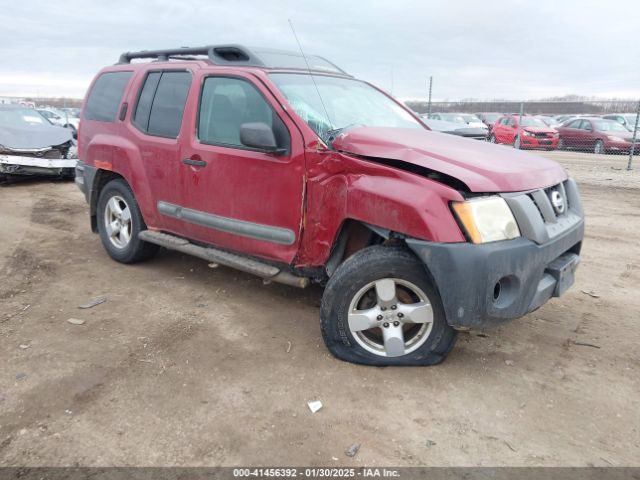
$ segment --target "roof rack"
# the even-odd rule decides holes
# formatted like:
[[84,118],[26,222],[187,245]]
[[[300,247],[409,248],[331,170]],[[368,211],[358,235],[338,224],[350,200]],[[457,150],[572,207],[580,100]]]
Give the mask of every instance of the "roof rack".
[[349,76],[346,72],[322,57],[313,55],[304,57],[300,54],[293,52],[263,48],[251,49],[241,45],[233,44],[225,45],[212,45],[200,47],[186,47],[158,50],[146,50],[135,52],[124,52],[119,59],[119,64],[128,64],[135,59],[150,59],[154,61],[163,62],[171,60],[197,60],[201,57],[215,65],[228,65],[253,67],[273,69],[277,68],[303,70],[331,73]]

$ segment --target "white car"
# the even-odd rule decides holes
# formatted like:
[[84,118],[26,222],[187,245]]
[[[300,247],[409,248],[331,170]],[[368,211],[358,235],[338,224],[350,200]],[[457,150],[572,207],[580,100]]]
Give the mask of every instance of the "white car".
[[80,120],[79,118],[69,114],[69,113],[53,109],[45,108],[37,108],[36,110],[43,116],[53,124],[67,128],[71,129],[74,139],[77,135],[77,132]]
[[435,113],[430,115],[429,118],[434,120],[438,120],[456,123],[466,124],[470,128],[478,128],[488,130],[488,127],[477,116],[473,114],[461,113],[450,113]]
[[0,105],[0,182],[17,177],[51,175],[73,178],[75,171],[77,153],[70,130],[53,125],[36,110],[15,105]]

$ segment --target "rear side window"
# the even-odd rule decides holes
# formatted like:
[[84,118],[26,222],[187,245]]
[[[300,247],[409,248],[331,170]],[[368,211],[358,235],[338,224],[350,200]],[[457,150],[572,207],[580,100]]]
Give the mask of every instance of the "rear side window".
[[180,131],[186,101],[191,83],[191,73],[183,71],[166,71],[164,72],[152,72],[148,74],[140,93],[133,119],[133,123],[141,130],[151,135],[172,138],[176,138]]
[[84,110],[84,119],[108,122],[114,122],[126,87],[133,73],[134,72],[108,72],[102,74],[95,82],[87,100]]

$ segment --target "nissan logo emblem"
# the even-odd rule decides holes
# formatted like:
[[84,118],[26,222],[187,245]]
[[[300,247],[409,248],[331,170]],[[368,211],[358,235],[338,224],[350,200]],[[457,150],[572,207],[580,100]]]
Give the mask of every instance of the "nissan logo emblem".
[[553,207],[556,214],[560,215],[560,214],[564,213],[565,209],[565,205],[564,200],[562,196],[559,191],[555,190],[550,193],[550,199]]

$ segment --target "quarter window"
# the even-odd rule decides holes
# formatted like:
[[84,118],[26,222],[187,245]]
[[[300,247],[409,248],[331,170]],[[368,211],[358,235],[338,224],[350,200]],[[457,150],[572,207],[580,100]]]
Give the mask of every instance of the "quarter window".
[[246,148],[240,141],[240,127],[246,123],[263,123],[272,128],[278,145],[283,148],[289,148],[289,135],[284,124],[258,90],[248,81],[236,78],[224,77],[207,77],[204,82],[200,102],[198,122],[198,139],[204,143],[225,145]]
[[84,119],[108,122],[114,122],[126,87],[133,73],[134,72],[108,72],[102,74],[95,82],[87,100],[84,110]]

